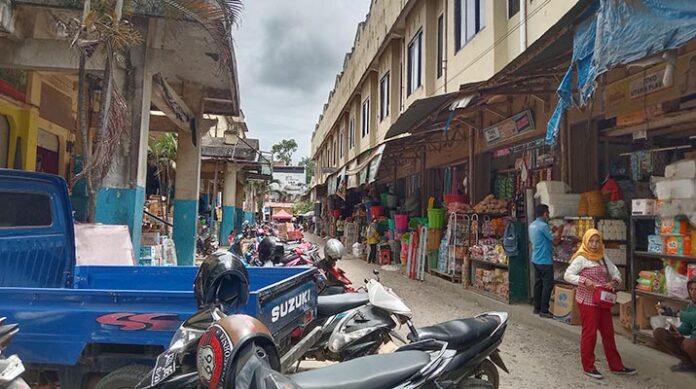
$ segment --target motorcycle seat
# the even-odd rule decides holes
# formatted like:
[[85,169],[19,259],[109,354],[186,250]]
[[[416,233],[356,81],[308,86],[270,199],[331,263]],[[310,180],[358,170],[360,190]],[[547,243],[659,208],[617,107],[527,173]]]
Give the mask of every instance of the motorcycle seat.
[[473,318],[459,319],[445,322],[431,326],[417,329],[418,336],[416,338],[413,334],[409,333],[408,340],[413,342],[431,339],[447,342],[450,349],[461,350],[470,346],[490,336],[500,323],[497,318],[490,316],[484,316],[477,318]]
[[319,296],[317,303],[317,312],[319,317],[325,317],[332,316],[345,311],[367,304],[369,300],[367,293],[345,293],[341,294],[324,296]]
[[405,351],[387,354],[373,355],[355,359],[326,367],[292,375],[288,377],[302,389],[320,389],[329,387],[333,389],[378,389],[394,387],[404,382],[424,367],[431,361],[427,353],[419,351]]

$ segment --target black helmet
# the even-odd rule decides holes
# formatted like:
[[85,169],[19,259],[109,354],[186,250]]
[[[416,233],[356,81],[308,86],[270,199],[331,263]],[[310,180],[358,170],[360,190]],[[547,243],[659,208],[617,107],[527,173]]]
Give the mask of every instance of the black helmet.
[[249,275],[242,260],[234,253],[219,251],[208,256],[199,267],[194,283],[194,291],[199,309],[212,304],[222,304],[225,312],[235,312],[247,303],[249,295]]
[[258,250],[258,255],[259,259],[263,262],[270,260],[275,264],[280,263],[284,255],[284,248],[281,242],[275,237],[266,237],[260,242]]

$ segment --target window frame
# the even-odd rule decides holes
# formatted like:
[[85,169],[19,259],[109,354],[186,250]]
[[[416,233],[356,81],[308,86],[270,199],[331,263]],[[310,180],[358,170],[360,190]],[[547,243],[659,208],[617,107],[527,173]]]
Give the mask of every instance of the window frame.
[[361,105],[361,117],[362,121],[361,131],[362,139],[369,135],[370,130],[369,126],[370,112],[370,97],[366,98]]
[[391,72],[387,71],[380,80],[380,121],[382,121],[389,116],[390,104],[390,91],[391,87],[390,82],[390,73]]
[[349,150],[352,150],[355,146],[355,117],[351,115],[349,119],[348,129],[349,137]]
[[[454,28],[455,52],[457,52],[467,45],[472,40],[482,31],[485,29],[485,0],[455,0],[454,7]],[[474,19],[473,18],[474,26],[471,34],[469,37],[469,28],[468,19],[470,18],[468,12],[471,5],[473,5]]]
[[507,11],[508,19],[510,19],[517,15],[520,11],[520,1],[523,1],[521,0],[508,0],[507,3]]
[[437,79],[442,78],[444,71],[444,14],[442,14],[438,17],[437,22],[437,65],[436,75]]
[[344,154],[344,149],[345,141],[344,143],[345,132],[345,128],[340,126],[339,131],[339,142],[338,140],[339,148],[339,158],[343,158]]
[[0,197],[2,194],[28,196],[35,196],[44,198],[48,207],[48,216],[49,224],[42,224],[30,225],[28,224],[22,225],[4,226],[0,225],[0,230],[11,230],[34,229],[49,229],[55,226],[56,222],[54,219],[55,205],[51,196],[49,193],[45,192],[29,190],[15,190],[7,189],[5,190],[0,190]]
[[[422,86],[423,54],[423,31],[421,27],[415,34],[407,46],[407,96],[410,96]],[[414,66],[417,67],[417,73],[414,72]],[[417,58],[414,62],[414,58],[417,54]],[[416,85],[414,87],[414,81]]]

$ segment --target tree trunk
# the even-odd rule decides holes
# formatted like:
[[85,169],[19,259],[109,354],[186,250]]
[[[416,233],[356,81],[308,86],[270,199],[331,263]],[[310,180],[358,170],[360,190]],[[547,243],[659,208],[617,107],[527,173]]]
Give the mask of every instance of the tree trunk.
[[[83,161],[82,164],[83,171],[90,163],[92,150],[89,138],[89,122],[88,117],[89,111],[87,102],[88,94],[86,91],[86,54],[80,49],[79,56],[78,81],[78,128],[80,136],[81,148]],[[85,180],[87,189],[86,193],[88,205],[87,214],[86,216],[88,221],[93,222],[95,217],[95,204],[93,204],[94,191],[92,187],[92,183],[88,169],[82,179]]]
[[[106,132],[106,128],[108,124],[108,118],[111,102],[113,84],[112,75],[113,54],[112,47],[107,42],[106,47],[107,52],[103,76],[102,91],[99,116],[99,126],[95,135],[96,141],[100,142],[104,141],[103,137]],[[88,179],[90,183],[89,210],[89,222],[92,223],[96,222],[96,199],[98,190],[100,189],[104,178],[97,174],[88,174]]]

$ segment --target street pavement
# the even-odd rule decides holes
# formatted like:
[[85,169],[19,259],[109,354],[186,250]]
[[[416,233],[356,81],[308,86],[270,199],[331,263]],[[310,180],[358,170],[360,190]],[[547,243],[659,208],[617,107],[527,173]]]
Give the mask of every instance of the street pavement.
[[[579,326],[571,326],[548,319],[542,319],[531,313],[532,307],[524,304],[508,305],[476,295],[458,286],[429,276],[425,282],[410,280],[401,272],[381,270],[380,276],[383,284],[393,289],[414,312],[413,322],[417,326],[426,326],[453,319],[473,316],[486,311],[505,310],[512,314],[501,349],[501,355],[510,371],[510,375],[501,371],[501,388],[529,389],[544,388],[594,388],[598,387],[621,388],[696,388],[696,374],[675,373],[669,372],[669,366],[677,361],[669,356],[647,347],[633,344],[625,338],[617,335],[617,344],[626,365],[640,369],[636,376],[620,376],[610,373],[601,346],[597,348],[597,367],[606,377],[600,381],[584,375],[580,364],[579,349]],[[374,277],[372,271],[377,267],[348,255],[338,265],[356,285],[362,285],[364,279]],[[324,240],[308,234],[309,240],[322,244]],[[406,329],[402,328],[401,332],[406,333]]]

